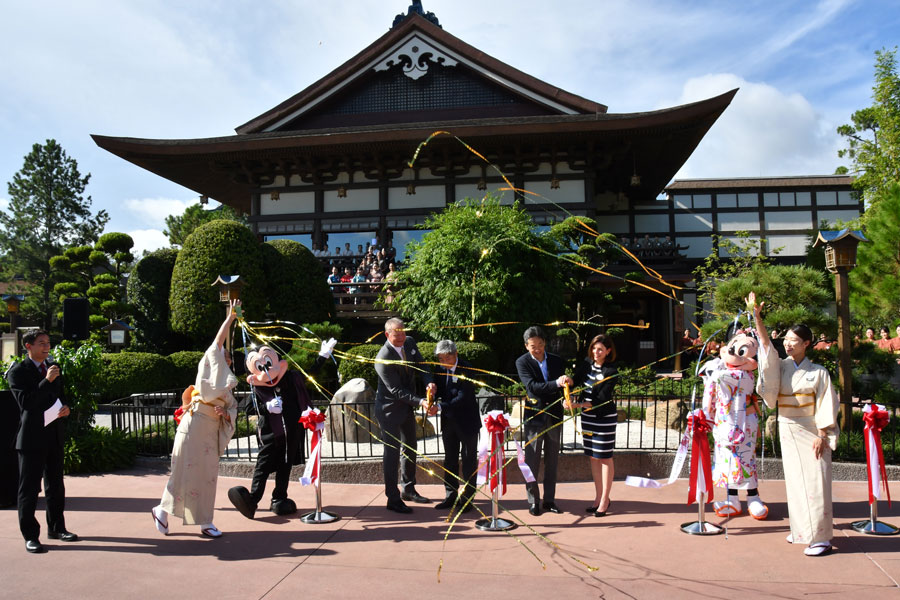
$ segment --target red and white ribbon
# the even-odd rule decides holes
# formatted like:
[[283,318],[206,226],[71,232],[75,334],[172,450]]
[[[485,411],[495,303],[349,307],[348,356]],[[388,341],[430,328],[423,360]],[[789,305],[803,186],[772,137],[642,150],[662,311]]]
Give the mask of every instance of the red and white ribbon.
[[306,464],[303,474],[300,479],[302,485],[319,485],[319,480],[321,457],[321,449],[326,418],[326,414],[313,407],[304,411],[298,421],[306,428],[312,431],[311,454],[309,459]]
[[692,432],[691,463],[688,498],[687,504],[704,502],[702,494],[707,493],[706,502],[712,501],[713,497],[711,458],[708,435],[711,431],[712,422],[708,420],[701,409],[696,409],[688,415],[688,431]]
[[498,410],[488,413],[483,420],[488,431],[489,443],[485,442],[479,450],[479,468],[477,481],[478,485],[483,485],[490,478],[490,487],[491,493],[500,486],[500,495],[504,495],[507,490],[507,482],[504,465],[505,461],[504,448],[505,431],[509,428],[509,416]]
[[883,487],[890,507],[891,502],[881,440],[881,432],[888,424],[890,416],[883,405],[868,404],[863,411],[864,425],[864,436],[866,443],[867,473],[869,497],[869,503],[872,504],[882,498],[881,491]]
[[[661,483],[653,479],[635,476],[627,476],[625,484],[629,486],[644,488],[660,488],[672,484],[680,477],[691,443],[692,431],[690,427],[687,427],[680,440],[673,463],[669,478],[665,483]],[[696,393],[696,389],[692,391],[691,405],[693,405]]]

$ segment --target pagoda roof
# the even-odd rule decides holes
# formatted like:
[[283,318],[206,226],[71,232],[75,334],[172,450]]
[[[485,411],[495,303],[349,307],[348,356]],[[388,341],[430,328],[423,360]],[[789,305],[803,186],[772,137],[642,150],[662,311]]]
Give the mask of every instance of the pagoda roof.
[[[230,136],[194,139],[146,139],[91,135],[98,146],[134,164],[190,189],[248,213],[250,191],[261,185],[251,177],[253,172],[288,162],[312,165],[318,161],[349,155],[378,153],[410,159],[418,145],[436,131],[447,131],[487,155],[489,147],[507,149],[519,144],[554,146],[565,149],[577,143],[597,153],[623,153],[638,140],[645,139],[643,147],[646,154],[637,159],[647,197],[653,197],[661,191],[691,154],[710,127],[730,103],[737,90],[732,90],[716,97],[689,104],[647,112],[571,114],[386,124],[355,127],[247,133]],[[627,164],[618,169],[625,182],[632,173],[634,159],[628,154]],[[430,145],[437,146],[448,143],[437,138]]]
[[[327,75],[271,109],[235,129],[238,134],[262,133],[282,129],[303,114],[328,101],[357,80],[378,69],[404,63],[408,69],[420,62],[426,70],[429,64],[460,64],[523,100],[539,105],[551,112],[561,114],[585,114],[606,113],[607,106],[581,97],[544,82],[486,54],[447,32],[419,14],[411,14],[363,50]],[[411,57],[414,49],[418,57]]]

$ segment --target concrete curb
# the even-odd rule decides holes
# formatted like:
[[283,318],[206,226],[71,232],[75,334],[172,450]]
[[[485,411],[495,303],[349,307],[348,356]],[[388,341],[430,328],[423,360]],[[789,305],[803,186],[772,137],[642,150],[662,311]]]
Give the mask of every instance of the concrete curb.
[[[615,452],[615,479],[621,480],[630,475],[659,479],[668,478],[676,453],[632,452]],[[366,459],[326,461],[323,465],[323,481],[335,483],[374,484],[383,483],[382,461],[378,458]],[[589,461],[582,453],[562,453],[559,459],[558,482],[590,481],[591,477]],[[866,481],[866,464],[835,462],[833,466],[833,481]],[[220,460],[219,475],[224,476],[251,479],[256,461],[239,460]],[[784,476],[781,459],[766,458],[757,462],[762,480],[782,480]],[[139,457],[135,466],[157,472],[166,472],[169,468],[170,460]],[[441,484],[439,477],[420,470],[417,475],[417,484]],[[522,483],[524,479],[514,463],[506,469],[509,483]],[[887,465],[886,470],[889,481],[900,481],[900,465]],[[427,463],[420,456],[419,465],[431,465],[435,474],[439,473],[444,460],[439,458]],[[303,470],[302,464],[292,470],[291,480],[298,480]],[[682,470],[681,477],[687,477],[687,467]]]

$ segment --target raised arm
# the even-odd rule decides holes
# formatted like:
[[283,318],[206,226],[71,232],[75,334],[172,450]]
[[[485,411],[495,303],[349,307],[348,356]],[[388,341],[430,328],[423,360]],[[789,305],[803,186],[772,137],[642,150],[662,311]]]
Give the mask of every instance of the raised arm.
[[757,304],[755,293],[751,291],[746,299],[747,308],[752,310],[754,318],[754,322],[761,347],[765,351],[769,350],[771,342],[761,316],[761,310],[764,302]]
[[230,304],[230,309],[217,334],[214,342],[219,349],[223,348],[229,332],[232,323],[236,317],[236,309],[241,306],[241,302],[238,298],[237,300],[232,300]]

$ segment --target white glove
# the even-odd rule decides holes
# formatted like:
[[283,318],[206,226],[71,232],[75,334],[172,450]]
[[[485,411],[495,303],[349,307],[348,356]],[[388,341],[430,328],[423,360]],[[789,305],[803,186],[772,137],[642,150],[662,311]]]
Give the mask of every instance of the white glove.
[[331,338],[330,339],[321,343],[319,355],[325,358],[331,357],[333,350],[337,343],[337,339]]
[[274,398],[266,403],[266,408],[270,414],[282,414],[282,401],[279,396],[275,396]]

